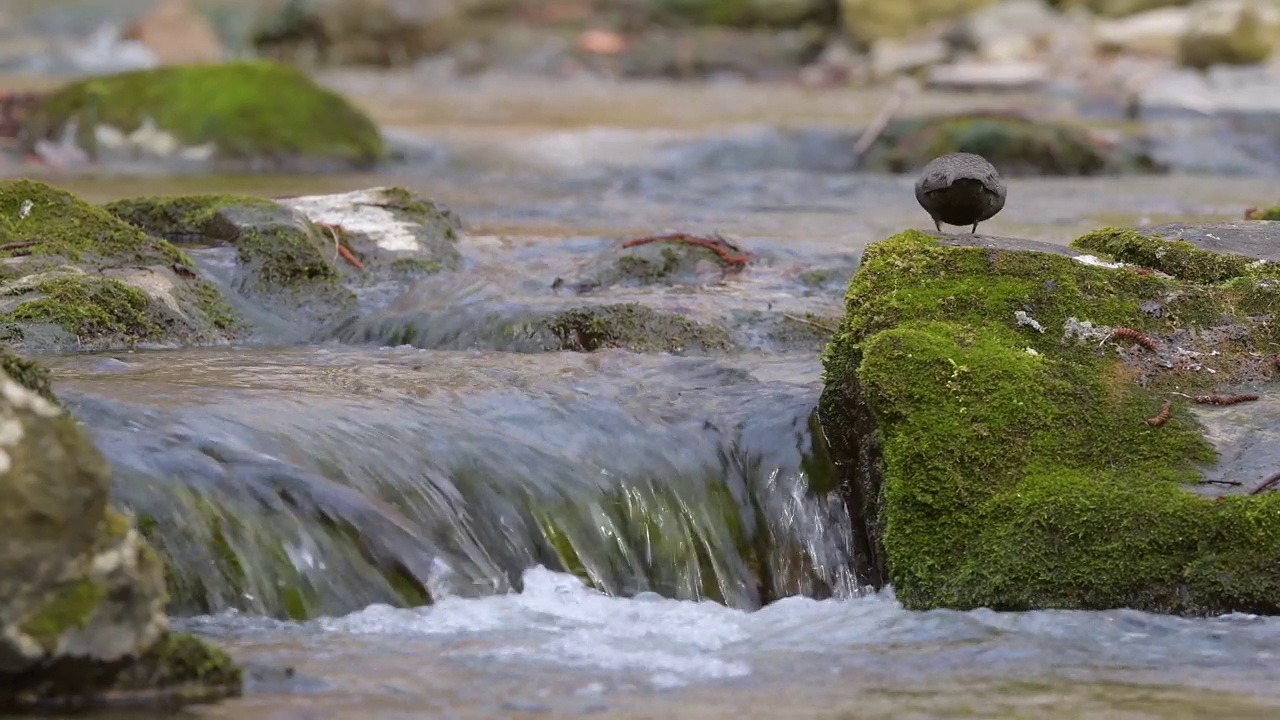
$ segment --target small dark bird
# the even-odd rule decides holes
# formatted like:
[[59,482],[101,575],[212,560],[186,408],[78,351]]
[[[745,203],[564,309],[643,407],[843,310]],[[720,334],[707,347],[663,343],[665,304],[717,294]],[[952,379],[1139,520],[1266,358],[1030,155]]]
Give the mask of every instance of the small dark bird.
[[926,165],[915,185],[915,194],[918,201],[935,222],[935,228],[941,233],[941,223],[958,226],[972,225],[972,234],[976,232],[979,223],[995,216],[1004,207],[1007,190],[995,167],[983,157],[970,153],[954,153],[935,158]]

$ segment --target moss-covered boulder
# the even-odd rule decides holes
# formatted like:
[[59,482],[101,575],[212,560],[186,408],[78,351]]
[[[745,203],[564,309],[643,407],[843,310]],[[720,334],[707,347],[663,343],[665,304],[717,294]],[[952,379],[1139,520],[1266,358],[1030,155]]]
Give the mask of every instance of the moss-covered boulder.
[[1247,219],[1251,220],[1270,221],[1276,221],[1280,220],[1280,205],[1259,209],[1253,208],[1247,214]]
[[387,67],[405,66],[447,49],[465,37],[462,33],[465,3],[435,0],[404,2],[396,0],[289,0],[265,15],[252,34],[251,43],[260,55],[305,64],[359,65]]
[[50,402],[56,402],[56,398],[51,390],[52,380],[48,370],[34,361],[22,357],[6,346],[0,345],[0,370],[9,377],[23,387],[36,393]]
[[1195,4],[1190,13],[1188,30],[1179,41],[1178,58],[1181,65],[1201,70],[1217,65],[1248,65],[1262,63],[1270,57],[1277,47],[1277,37],[1280,33],[1280,6],[1269,0],[1210,0]]
[[637,238],[613,244],[579,268],[573,287],[580,293],[617,286],[676,285],[699,285],[722,280],[728,276],[739,273],[747,266],[749,258],[738,246],[719,236],[707,237],[679,233]]
[[[1270,359],[1280,348],[1280,264],[1257,259],[1246,262],[1180,240],[1109,229],[1076,241],[1092,258],[1053,245],[967,236],[941,237],[910,230],[870,246],[849,286],[842,328],[824,353],[825,383],[819,410],[864,550],[857,569],[868,582],[892,585],[907,608],[1133,608],[1168,613],[1280,613],[1280,493],[1209,497],[1193,491],[1217,454],[1188,404],[1198,393],[1229,392],[1242,382],[1275,387]],[[1104,264],[1107,259],[1157,262],[1155,268]],[[1251,476],[1234,478],[1246,492],[1262,480]]]
[[224,342],[235,335],[239,323],[214,287],[197,276],[189,259],[169,243],[148,235],[66,192],[33,180],[0,181],[0,252],[6,260],[0,267],[0,336],[15,347],[30,350],[125,348],[139,343],[170,345]]
[[339,95],[321,87],[295,67],[265,62],[239,62],[220,65],[165,67],[78,80],[50,94],[24,122],[19,136],[24,147],[31,150],[37,141],[73,142],[98,160],[150,158],[177,167],[190,166],[197,170],[261,171],[371,168],[386,154],[377,126],[361,111]]
[[80,705],[124,699],[147,698],[179,703],[211,699],[240,691],[240,673],[225,656],[196,639],[168,636],[164,569],[159,559],[126,518],[107,507],[111,469],[72,419],[56,405],[0,373],[0,491],[0,519],[7,539],[0,547],[0,712],[42,705]]
[[1150,171],[1156,169],[1154,163],[1140,147],[1122,144],[1113,146],[1097,138],[1086,129],[1073,125],[998,114],[968,114],[904,119],[892,122],[863,159],[863,168],[895,172],[916,172],[938,155],[956,152],[971,152],[987,157],[1006,176],[1076,176],[1128,171]]

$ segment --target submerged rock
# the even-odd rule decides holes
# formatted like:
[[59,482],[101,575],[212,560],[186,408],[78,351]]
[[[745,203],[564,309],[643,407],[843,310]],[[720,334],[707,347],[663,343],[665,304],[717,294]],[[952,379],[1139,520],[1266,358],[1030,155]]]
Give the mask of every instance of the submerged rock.
[[1115,147],[1081,127],[1005,115],[974,114],[905,119],[891,123],[881,138],[869,151],[863,163],[866,169],[906,172],[919,171],[932,158],[950,153],[965,152],[981,155],[997,166],[1003,175],[1068,176],[1155,170],[1154,164],[1142,149],[1121,143]]
[[237,321],[214,287],[196,276],[190,260],[168,242],[156,239],[61,190],[31,180],[0,181],[0,243],[7,258],[0,268],[0,334],[15,347],[27,350],[104,349],[147,343],[168,345],[223,342],[235,335]]
[[238,693],[240,672],[225,655],[193,638],[168,635],[163,564],[126,518],[107,507],[111,468],[61,408],[0,373],[0,520],[6,528],[6,541],[0,554],[0,711],[43,705],[77,705],[150,700],[181,704]]
[[[1276,388],[1280,265],[1252,256],[1250,245],[1222,236],[1219,227],[1180,226],[1161,233],[1103,230],[1075,241],[1090,257],[1043,243],[963,236],[940,238],[911,230],[870,246],[849,288],[842,328],[826,351],[821,417],[865,551],[858,562],[860,575],[877,585],[890,583],[907,608],[1129,608],[1183,614],[1280,613],[1280,493],[1206,497],[1202,483],[1231,479],[1244,493],[1258,488],[1264,479],[1245,466],[1207,467],[1221,456],[1188,406],[1201,394],[1233,394],[1241,387]],[[1242,222],[1270,235],[1272,258],[1280,232]],[[1216,238],[1215,252],[1200,247],[1198,238]],[[1135,268],[1106,259],[1150,262]]]
[[229,245],[235,248],[237,266],[229,284],[240,295],[277,316],[313,329],[355,308],[358,295],[352,290],[382,282],[403,284],[444,269],[457,269],[461,258],[455,242],[462,222],[450,211],[400,188],[375,188],[343,194],[273,200],[241,196],[209,195],[129,198],[108,204],[105,210],[152,235],[178,243]]
[[50,94],[25,120],[19,137],[24,151],[31,151],[40,141],[73,144],[98,160],[147,158],[175,169],[185,167],[202,171],[290,171],[371,168],[386,154],[378,128],[365,114],[342,97],[320,86],[296,68],[264,62],[240,62],[220,65],[173,66],[91,78],[74,82]]
[[580,293],[615,286],[671,285],[701,285],[742,271],[750,259],[737,246],[721,237],[703,237],[680,233],[631,239],[611,246],[580,269],[574,288]]

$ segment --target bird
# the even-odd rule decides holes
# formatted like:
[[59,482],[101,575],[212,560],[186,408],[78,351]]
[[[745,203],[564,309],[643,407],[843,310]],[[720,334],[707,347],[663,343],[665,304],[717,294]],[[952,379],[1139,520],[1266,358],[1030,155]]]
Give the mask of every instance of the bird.
[[936,157],[925,166],[915,184],[915,194],[918,202],[933,219],[938,232],[942,232],[941,223],[960,226],[972,224],[971,233],[976,233],[978,224],[991,218],[1001,211],[1006,201],[1007,189],[996,168],[982,156],[971,153],[957,152]]

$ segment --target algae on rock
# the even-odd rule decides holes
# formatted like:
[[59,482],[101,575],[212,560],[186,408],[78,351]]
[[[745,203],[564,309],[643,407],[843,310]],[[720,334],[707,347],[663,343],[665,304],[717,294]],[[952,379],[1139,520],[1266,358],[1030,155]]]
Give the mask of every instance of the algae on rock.
[[20,139],[28,150],[39,140],[71,140],[96,158],[105,153],[147,154],[169,160],[208,163],[227,169],[346,169],[371,167],[384,157],[385,150],[378,128],[364,113],[342,97],[320,86],[295,67],[267,62],[237,62],[218,65],[177,66],[127,72],[75,81],[51,94],[23,123]]
[[[1249,372],[1259,356],[1279,350],[1276,317],[1280,293],[1275,264],[1256,263],[1226,281],[1171,278],[1079,263],[1063,248],[1021,241],[935,236],[910,230],[869,246],[846,294],[846,312],[840,331],[824,353],[825,384],[819,410],[864,547],[858,573],[875,584],[890,583],[907,608],[1127,608],[1187,614],[1280,613],[1280,494],[1209,498],[1187,491],[1217,454],[1186,411],[1185,395],[1218,389],[1240,379],[1267,380]],[[1156,353],[1105,341],[1118,326],[1145,332]],[[1215,352],[1215,374],[1171,361]],[[1147,422],[1168,399],[1172,417],[1159,427]],[[1230,325],[1230,341],[1215,345],[1213,327]]]
[[180,344],[225,342],[236,334],[238,322],[215,289],[196,275],[188,258],[165,240],[153,238],[64,191],[34,180],[0,181],[0,243],[6,244],[9,260],[0,271],[0,331],[11,344],[28,349],[99,349],[127,347],[137,343]]
[[221,654],[194,639],[185,640],[187,657],[222,658],[220,674],[201,678],[168,656],[159,658],[166,671],[136,675],[138,662],[166,644],[164,568],[156,555],[124,516],[107,507],[111,468],[76,424],[61,408],[0,373],[0,456],[0,520],[6,528],[6,541],[0,548],[0,712],[47,705],[93,705],[133,695],[180,704],[239,692],[240,674]]

